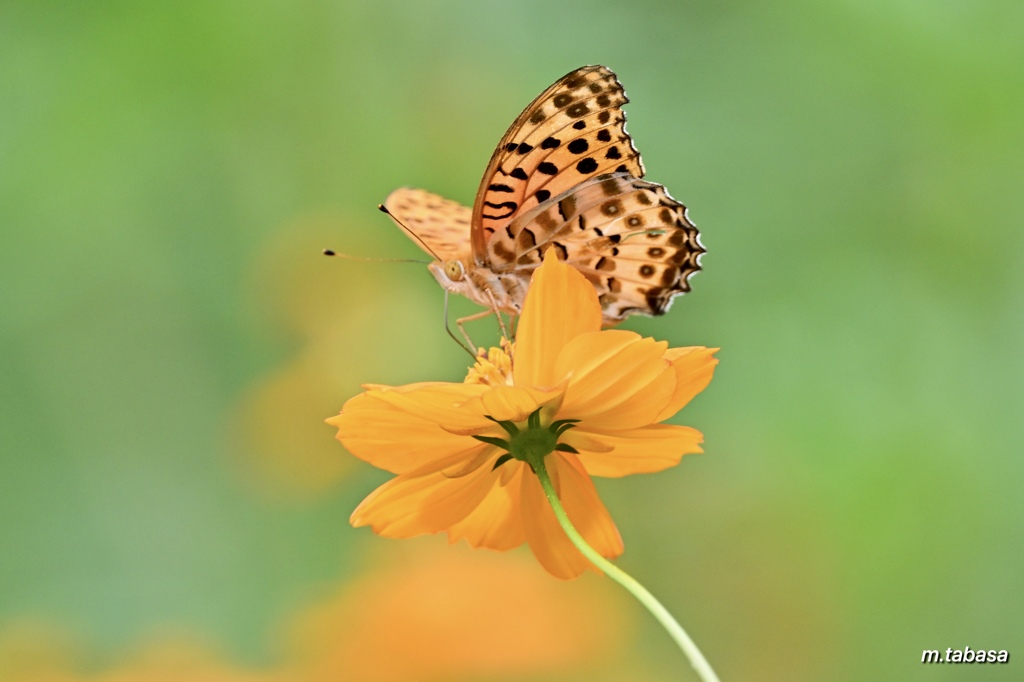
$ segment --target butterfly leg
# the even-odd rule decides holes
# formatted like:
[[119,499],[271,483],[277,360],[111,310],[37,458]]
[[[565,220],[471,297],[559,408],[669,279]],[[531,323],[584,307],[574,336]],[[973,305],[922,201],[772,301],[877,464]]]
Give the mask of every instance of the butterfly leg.
[[509,335],[495,299],[493,293],[488,289],[486,293],[491,304],[491,310],[497,319],[502,336],[502,338],[508,339],[512,338]]
[[[468,343],[470,348],[477,348],[468,333],[463,324],[487,317],[496,313],[492,310],[486,310],[472,315],[457,319],[456,323],[461,333]],[[475,352],[473,357],[476,357]],[[499,315],[499,320],[501,319]]]

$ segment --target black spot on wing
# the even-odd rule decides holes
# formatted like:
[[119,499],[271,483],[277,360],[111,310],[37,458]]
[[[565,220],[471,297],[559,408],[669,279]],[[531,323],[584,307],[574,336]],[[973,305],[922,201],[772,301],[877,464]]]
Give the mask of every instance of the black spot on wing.
[[589,150],[589,145],[587,140],[581,138],[573,140],[567,145],[567,149],[574,154],[582,154]]
[[664,313],[668,303],[671,299],[671,295],[666,295],[666,289],[655,287],[648,290],[646,297],[647,303],[654,315],[660,315]]
[[605,216],[612,217],[618,215],[622,212],[622,206],[620,200],[610,200],[601,205],[600,210]]
[[514,214],[518,207],[518,203],[509,201],[511,202],[494,203],[490,202],[484,202],[484,205],[490,208],[497,209],[508,209],[507,213],[497,214],[482,214],[482,218],[492,219],[496,220],[506,218]]
[[519,234],[517,239],[518,245],[523,251],[530,249],[536,246],[536,238],[533,232],[528,229],[523,229]]
[[576,197],[569,195],[558,202],[558,210],[563,221],[568,221],[576,213]]
[[614,178],[607,178],[601,181],[601,188],[604,194],[609,197],[618,195],[619,190],[618,181]]
[[580,74],[576,76],[569,80],[565,82],[566,87],[573,90],[577,89],[583,86],[586,82],[585,75]]
[[565,113],[572,118],[580,118],[591,112],[586,102],[578,102],[573,104],[565,109]]

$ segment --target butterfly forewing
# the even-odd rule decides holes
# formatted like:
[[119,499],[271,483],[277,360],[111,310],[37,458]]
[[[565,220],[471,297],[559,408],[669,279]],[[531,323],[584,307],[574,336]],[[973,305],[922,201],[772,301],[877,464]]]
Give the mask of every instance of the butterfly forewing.
[[625,129],[625,115],[621,108],[628,100],[614,73],[604,66],[586,66],[571,72],[551,86],[526,107],[506,133],[495,151],[485,172],[474,204],[472,243],[473,253],[479,265],[488,265],[487,242],[518,216],[594,177],[614,172],[628,173],[638,179],[644,172],[641,159]]
[[385,199],[384,206],[407,235],[441,261],[468,257],[470,252],[470,231],[471,209],[456,202],[423,190],[410,188],[400,188],[395,190]]
[[595,285],[600,297],[606,323],[613,324],[633,313],[656,315],[666,311],[673,297],[690,290],[688,279],[700,269],[700,256],[705,252],[696,228],[688,219],[685,206],[671,197],[663,186],[635,178],[623,172],[591,179],[527,212],[512,222],[489,242],[488,247],[496,261],[508,262],[507,270],[526,271],[538,266],[547,248],[554,248],[559,258],[574,266]]

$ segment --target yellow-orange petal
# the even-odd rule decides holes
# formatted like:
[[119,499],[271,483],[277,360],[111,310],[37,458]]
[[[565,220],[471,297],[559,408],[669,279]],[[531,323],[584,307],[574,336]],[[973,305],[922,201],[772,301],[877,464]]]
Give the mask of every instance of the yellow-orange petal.
[[[544,408],[543,414],[545,417],[556,412],[561,403],[564,388],[564,384],[550,389],[540,389],[529,387],[499,386],[491,387],[482,395],[465,402],[460,408],[469,413],[488,416],[501,421],[521,422],[540,407]],[[487,429],[478,428],[473,431],[456,431],[445,425],[441,425],[447,430],[457,433],[465,433],[473,435],[484,433]],[[484,422],[491,427],[495,427],[494,422],[484,418]]]
[[601,328],[602,313],[595,289],[577,270],[558,260],[553,248],[547,250],[542,264],[533,274],[516,334],[515,355],[513,366],[514,383],[519,386],[551,387],[563,379],[554,372],[554,361],[566,343],[582,333],[596,331]]
[[524,463],[514,460],[503,464],[501,470],[503,479],[506,475],[512,485],[499,484],[492,487],[480,504],[462,520],[450,528],[448,533],[449,541],[454,543],[463,538],[474,548],[484,547],[495,550],[504,551],[517,547],[526,541],[520,510],[519,481],[526,469],[527,475],[532,475]]
[[[702,432],[687,426],[655,424],[646,427],[603,433],[590,431],[584,435],[601,446],[602,450],[588,450],[585,446],[570,442],[580,452],[578,460],[590,475],[615,478],[638,473],[649,473],[663,470],[677,464],[683,455],[702,452],[700,445],[703,441]],[[574,432],[566,432],[566,437]]]
[[558,418],[576,418],[585,421],[594,420],[602,430],[634,428],[653,423],[672,397],[676,382],[671,364],[663,358],[668,345],[626,330],[607,330],[579,335],[567,344],[555,363],[556,371],[570,376]]
[[590,477],[576,455],[557,453],[559,462],[558,468],[561,473],[560,499],[574,525],[592,548],[606,558],[613,558],[622,554],[624,546],[621,536],[607,509],[602,502]]
[[568,445],[581,452],[585,451],[590,453],[603,452],[610,452],[614,447],[607,444],[604,441],[594,437],[585,431],[578,428],[573,428],[566,431],[559,437],[559,441]]
[[[560,481],[559,496],[570,520],[591,547],[607,558],[618,556],[623,550],[621,538],[615,525],[599,497],[589,477],[573,456],[554,453],[545,460],[551,474],[557,471]],[[576,578],[586,569],[598,571],[572,544],[560,526],[535,475],[524,475],[520,486],[523,523],[527,541],[538,560],[552,575],[564,579]]]
[[698,346],[694,347],[668,348],[664,357],[671,363],[676,376],[676,388],[669,402],[655,420],[659,422],[672,416],[681,409],[697,394],[707,387],[712,378],[715,367],[718,363],[718,359],[712,356],[720,349]]
[[421,469],[428,464],[440,469],[472,456],[484,445],[472,439],[446,432],[434,421],[397,407],[391,402],[382,400],[380,392],[373,391],[356,396],[347,401],[341,413],[324,421],[338,429],[336,437],[353,455],[378,467],[397,474],[407,474]]
[[445,531],[466,517],[478,506],[498,480],[497,473],[484,466],[460,478],[449,478],[442,472],[436,472],[417,477],[399,476],[376,489],[354,510],[350,518],[351,524],[356,527],[368,525],[378,534],[386,537],[401,538]]
[[540,406],[535,394],[528,389],[511,386],[497,386],[480,397],[483,413],[495,419],[503,421],[507,420],[517,422],[523,421]]
[[526,539],[537,560],[549,573],[561,579],[569,579],[577,577],[592,566],[574,547],[558,524],[536,476],[524,476],[520,482],[519,492],[521,499],[522,517]]
[[367,393],[401,410],[436,424],[444,425],[452,429],[462,430],[488,423],[482,414],[465,409],[467,402],[488,392],[489,388],[485,385],[441,382],[426,382],[396,387],[375,388]]

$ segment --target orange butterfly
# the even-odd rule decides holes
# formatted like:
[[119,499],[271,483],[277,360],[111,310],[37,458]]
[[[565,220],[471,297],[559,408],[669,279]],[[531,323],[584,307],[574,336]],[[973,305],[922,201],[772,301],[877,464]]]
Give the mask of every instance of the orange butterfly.
[[530,277],[548,249],[579,270],[598,290],[605,325],[614,325],[633,313],[660,315],[667,311],[674,296],[690,291],[689,278],[700,269],[700,258],[705,250],[683,204],[672,198],[663,186],[643,180],[644,166],[625,128],[623,106],[628,100],[613,71],[603,66],[584,66],[559,79],[525,108],[501,139],[484,174],[472,209],[421,189],[401,188],[392,192],[381,206],[407,233],[436,259],[428,268],[444,289],[464,295],[492,311],[519,314]]

